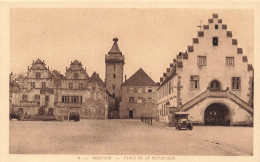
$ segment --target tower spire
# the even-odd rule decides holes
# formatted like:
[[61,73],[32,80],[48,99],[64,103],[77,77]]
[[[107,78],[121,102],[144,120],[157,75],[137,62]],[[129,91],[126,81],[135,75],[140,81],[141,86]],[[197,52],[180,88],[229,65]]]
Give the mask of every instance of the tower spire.
[[112,47],[108,53],[109,55],[112,54],[118,54],[122,55],[122,53],[119,48],[117,42],[118,42],[118,38],[116,36],[114,39],[113,37],[114,45],[113,43]]

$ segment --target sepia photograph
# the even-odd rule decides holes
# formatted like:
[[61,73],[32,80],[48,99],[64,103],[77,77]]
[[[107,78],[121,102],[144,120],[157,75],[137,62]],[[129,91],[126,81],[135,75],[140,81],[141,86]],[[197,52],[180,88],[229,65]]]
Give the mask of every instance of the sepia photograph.
[[255,34],[255,10],[251,8],[170,8],[110,7],[95,8],[83,7],[52,8],[38,7],[14,7],[8,9],[9,39],[9,56],[8,89],[9,109],[5,115],[8,119],[8,154],[20,156],[25,155],[76,155],[76,160],[89,161],[179,161],[178,156],[227,157],[244,157],[253,158],[257,154],[254,147],[256,126],[254,110],[256,101],[255,94]]

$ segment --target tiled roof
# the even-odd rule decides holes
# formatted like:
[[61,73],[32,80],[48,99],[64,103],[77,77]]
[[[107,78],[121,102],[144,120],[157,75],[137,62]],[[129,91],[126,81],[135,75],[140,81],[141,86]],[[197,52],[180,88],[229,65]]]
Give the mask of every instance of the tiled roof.
[[128,79],[121,85],[125,86],[156,86],[157,84],[146,74],[142,68],[141,68]]
[[164,80],[163,81],[160,85],[158,89],[160,89],[160,87],[161,87],[165,84],[171,79],[175,76],[177,75],[176,72],[177,71],[172,71],[174,72],[171,72],[169,76]]
[[102,80],[99,76],[100,75],[95,72],[93,72],[92,76],[90,78],[89,82],[95,83],[94,82],[101,86],[105,86],[104,82]]
[[114,43],[111,49],[108,53],[109,54],[122,54],[122,53],[119,48],[117,43],[118,39],[119,38],[115,38],[113,39]]

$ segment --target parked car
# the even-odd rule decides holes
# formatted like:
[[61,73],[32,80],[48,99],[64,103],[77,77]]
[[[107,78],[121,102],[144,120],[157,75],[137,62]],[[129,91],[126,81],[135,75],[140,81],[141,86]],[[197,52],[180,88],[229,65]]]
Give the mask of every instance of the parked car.
[[69,121],[72,120],[74,120],[76,123],[76,121],[80,121],[80,116],[78,112],[71,112],[69,116]]
[[192,130],[193,128],[193,126],[191,122],[187,119],[179,119],[177,122],[176,129],[178,130],[185,129],[188,130],[186,129]]

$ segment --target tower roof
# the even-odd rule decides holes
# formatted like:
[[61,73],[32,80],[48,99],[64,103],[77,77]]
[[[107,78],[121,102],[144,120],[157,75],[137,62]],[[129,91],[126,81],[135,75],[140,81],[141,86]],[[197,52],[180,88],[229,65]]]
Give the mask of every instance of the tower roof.
[[119,48],[117,42],[118,42],[118,38],[113,38],[114,43],[111,49],[108,53],[109,54],[121,54],[122,56],[122,53]]
[[123,86],[157,86],[157,84],[146,74],[142,68],[141,68],[128,79],[123,83]]

